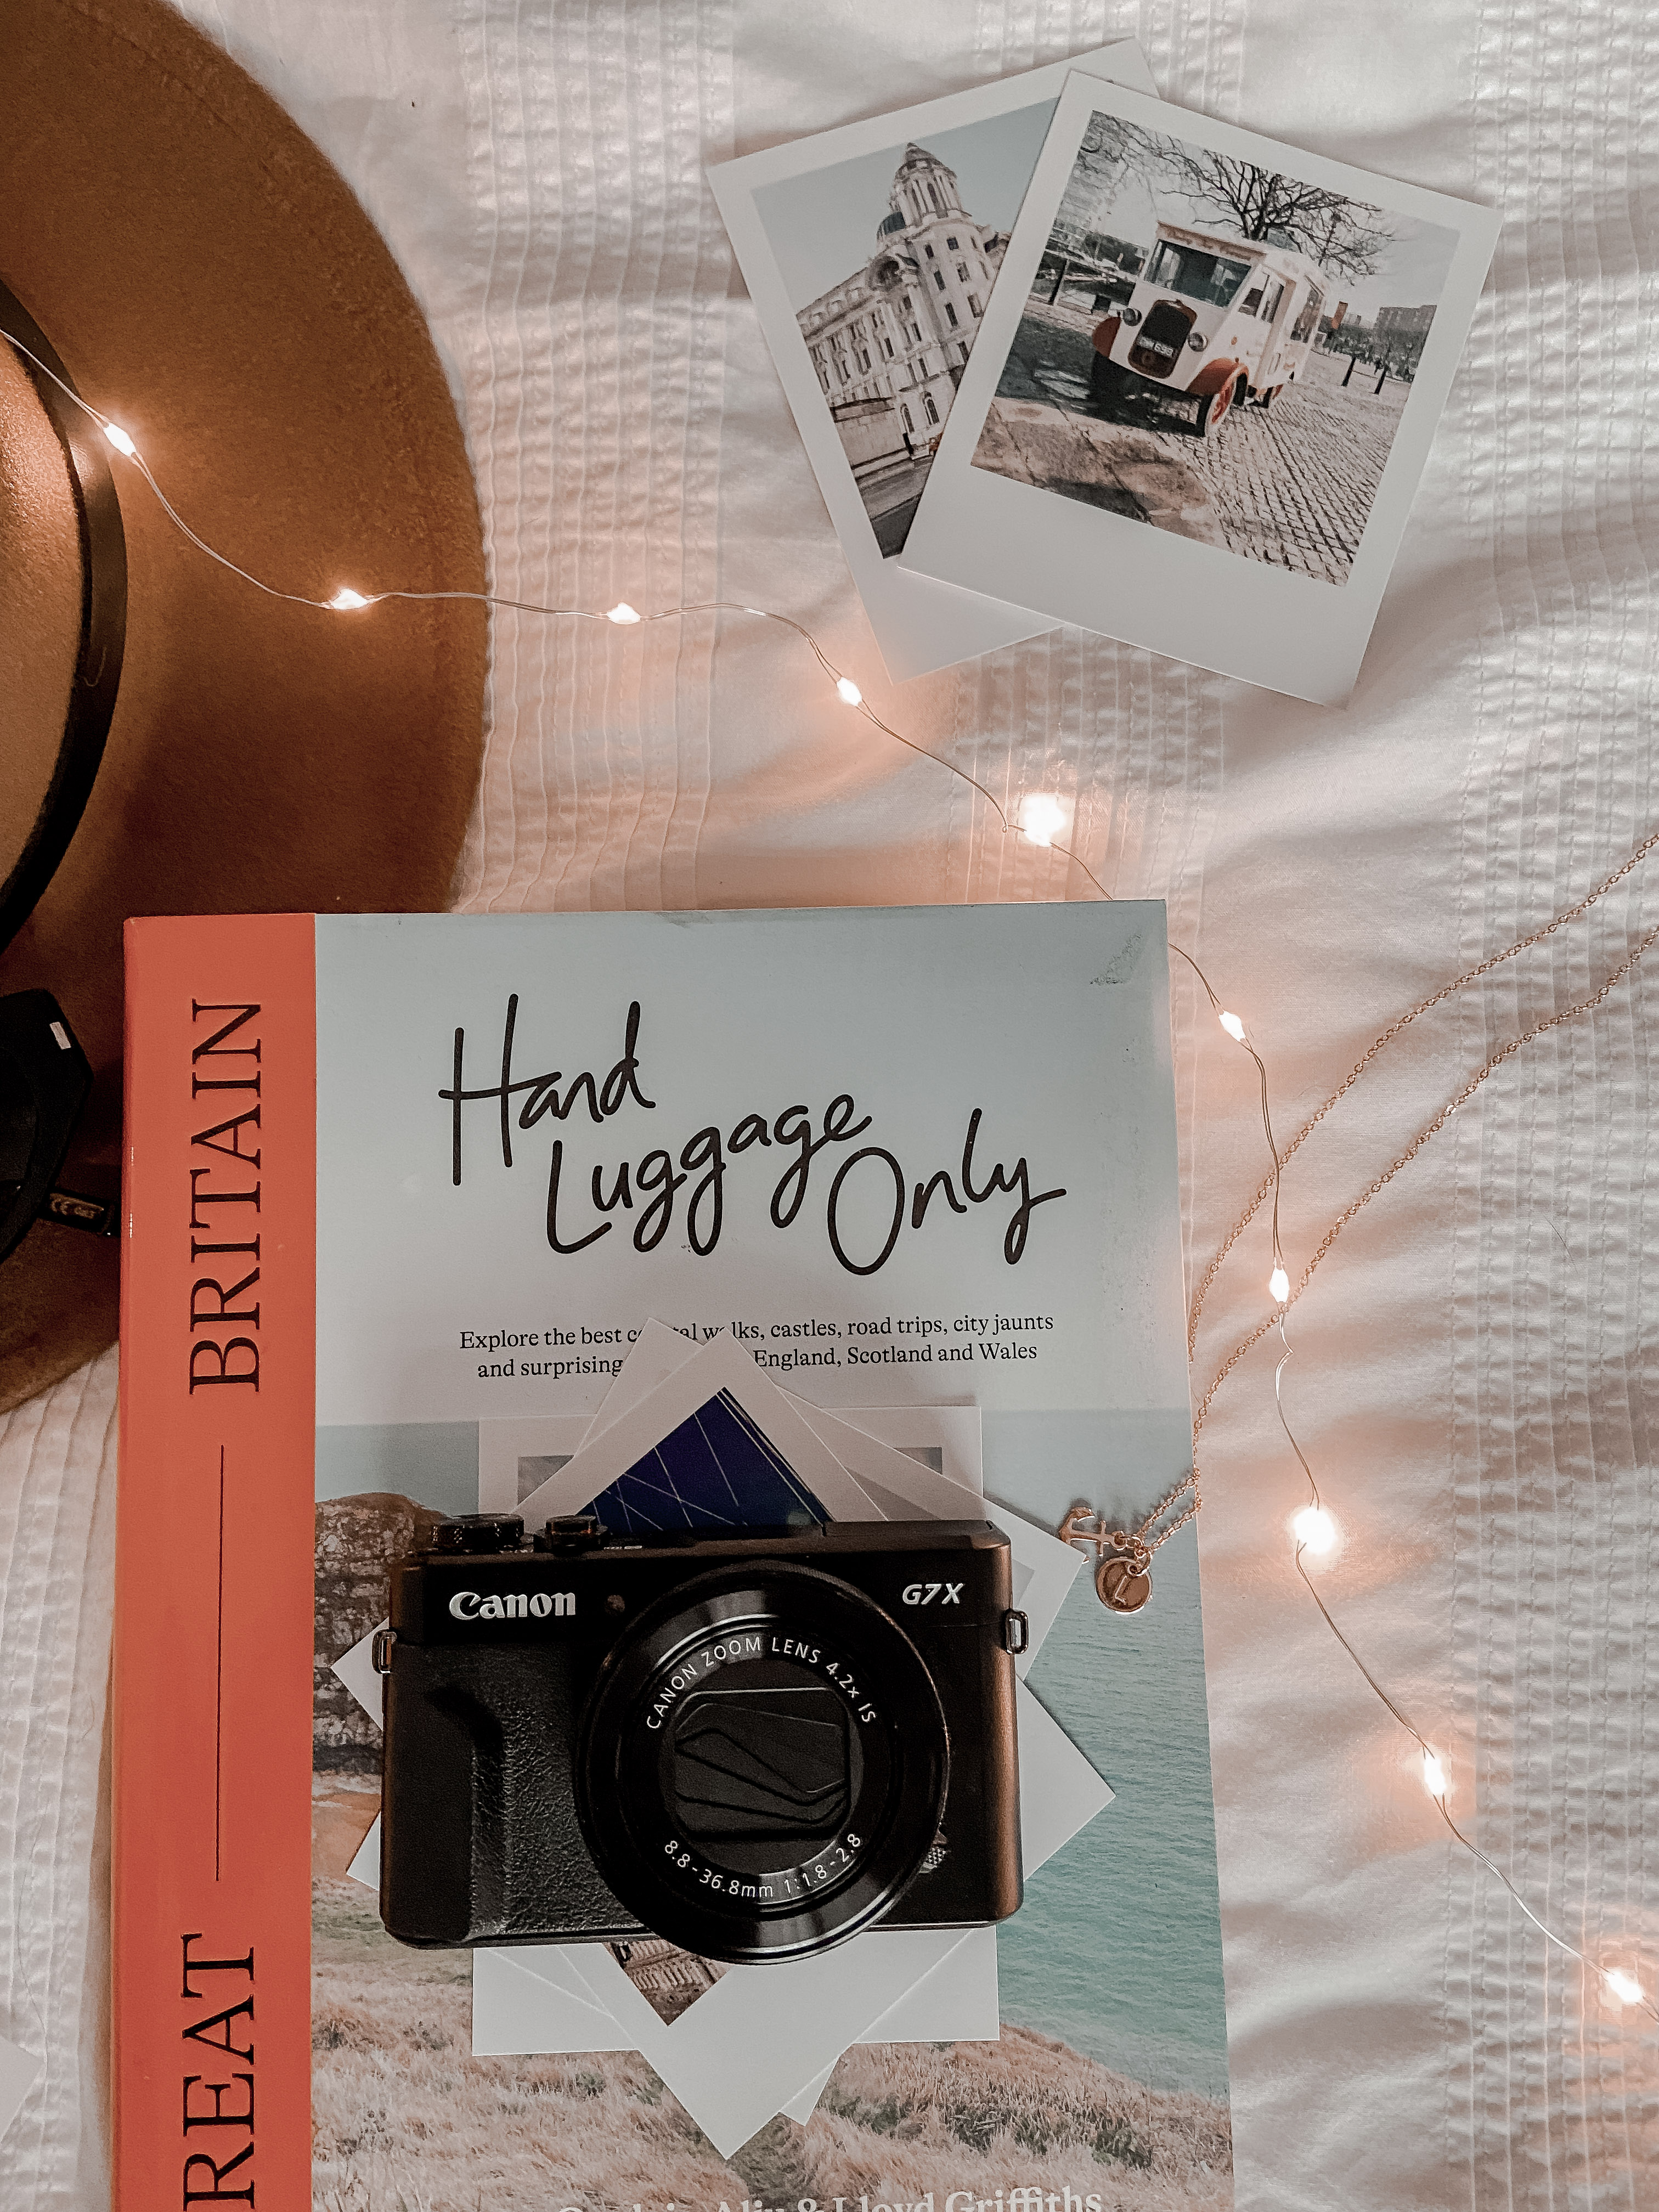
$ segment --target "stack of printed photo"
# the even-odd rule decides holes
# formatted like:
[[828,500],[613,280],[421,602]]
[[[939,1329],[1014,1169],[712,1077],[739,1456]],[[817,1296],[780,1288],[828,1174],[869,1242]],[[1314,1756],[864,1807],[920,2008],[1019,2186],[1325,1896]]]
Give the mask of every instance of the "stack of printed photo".
[[1339,703],[1352,691],[1497,239],[1495,213],[1164,104],[1137,47],[1123,43],[1012,79],[738,159],[709,175],[823,494],[890,673],[903,679],[1067,622],[1313,701]]
[[[478,1523],[489,1536],[574,1525],[562,1547],[538,1554],[551,1584],[574,1579],[573,1555],[621,1579],[611,1541],[635,1553],[678,1545],[677,1574],[689,1583],[708,1569],[708,1548],[685,1540],[766,1531],[769,1557],[788,1556],[792,1535],[816,1574],[832,1569],[886,1594],[924,1656],[939,1639],[1000,1638],[1001,1610],[987,1624],[949,1575],[925,1580],[915,1561],[934,1559],[928,1525],[982,1524],[1006,1560],[1018,1632],[1007,1655],[1011,1675],[1022,1678],[1040,1651],[1083,1559],[1051,1534],[983,1498],[978,1415],[973,1407],[912,1407],[837,1417],[782,1391],[726,1334],[696,1346],[671,1327],[648,1323],[592,1422],[555,1416],[480,1424]],[[805,2121],[848,2045],[998,2039],[997,1918],[1018,1902],[1018,1890],[992,1899],[998,1808],[981,1803],[990,1842],[979,1851],[966,1791],[923,1840],[926,1873],[955,1856],[951,1894],[921,1901],[922,1926],[894,1926],[906,1913],[891,1905],[867,1930],[801,1956],[746,1965],[713,1960],[645,1929],[624,1940],[479,1945],[472,1953],[472,2050],[479,2055],[639,2051],[722,2153],[734,2151],[778,2112]],[[701,1781],[679,1815],[744,1917],[730,1864],[757,1855],[768,1873],[795,1854],[807,1869],[842,1847],[854,1783],[836,1724],[845,1699],[833,1680],[735,1687],[720,1644],[700,1698],[674,1714],[681,1755]],[[1029,1875],[1111,1802],[1112,1790],[1020,1682],[1004,1844]],[[428,1909],[434,1883],[432,1811],[413,1800],[435,1774],[417,1718],[408,1721],[411,1897],[406,1906],[384,1877],[380,1819],[351,1863],[349,1876],[381,1895],[388,1926]],[[384,1622],[337,1661],[332,1670],[379,1730],[384,1709],[373,1652]],[[513,1630],[475,1591],[459,1596],[472,1653]],[[949,1716],[958,1758],[1002,1723],[973,1701]],[[769,1698],[786,1705],[733,1740],[732,1729]],[[830,1525],[854,1542],[830,1555],[811,1539]],[[488,1582],[484,1554],[465,1553],[463,1583]],[[387,1793],[398,1789],[396,1741],[386,1752]],[[789,1760],[806,1760],[815,1788],[805,1788]]]

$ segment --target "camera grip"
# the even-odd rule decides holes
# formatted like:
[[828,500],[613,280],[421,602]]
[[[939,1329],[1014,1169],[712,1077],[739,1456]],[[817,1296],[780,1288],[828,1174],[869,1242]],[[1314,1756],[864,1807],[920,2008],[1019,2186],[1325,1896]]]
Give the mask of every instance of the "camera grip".
[[[455,1946],[528,1940],[586,1940],[641,1933],[641,1923],[616,1900],[592,1863],[578,1826],[572,1794],[570,1747],[576,1729],[577,1701],[570,1656],[559,1649],[423,1647],[398,1642],[386,1686],[386,1781],[382,1830],[381,1916],[390,1933],[408,1944]],[[549,1898],[560,1899],[562,1926],[549,1931]]]

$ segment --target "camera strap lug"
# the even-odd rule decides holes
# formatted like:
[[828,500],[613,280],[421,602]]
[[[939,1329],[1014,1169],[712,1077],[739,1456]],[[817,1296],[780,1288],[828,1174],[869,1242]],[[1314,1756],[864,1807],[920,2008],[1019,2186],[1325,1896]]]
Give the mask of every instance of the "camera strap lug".
[[392,1665],[392,1651],[397,1639],[396,1632],[389,1626],[384,1626],[374,1631],[371,1644],[371,1662],[375,1673],[383,1676],[390,1674]]
[[1005,1650],[1015,1656],[1023,1655],[1029,1648],[1030,1631],[1028,1617],[1024,1612],[1010,1608],[1002,1615],[1002,1641]]

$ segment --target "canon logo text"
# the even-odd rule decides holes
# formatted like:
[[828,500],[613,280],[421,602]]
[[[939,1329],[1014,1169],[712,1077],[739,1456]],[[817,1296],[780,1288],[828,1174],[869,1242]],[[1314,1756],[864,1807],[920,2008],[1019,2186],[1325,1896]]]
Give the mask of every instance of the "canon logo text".
[[574,1592],[492,1593],[483,1596],[473,1590],[460,1590],[451,1596],[448,1609],[453,1617],[463,1621],[538,1619],[574,1615],[576,1607]]

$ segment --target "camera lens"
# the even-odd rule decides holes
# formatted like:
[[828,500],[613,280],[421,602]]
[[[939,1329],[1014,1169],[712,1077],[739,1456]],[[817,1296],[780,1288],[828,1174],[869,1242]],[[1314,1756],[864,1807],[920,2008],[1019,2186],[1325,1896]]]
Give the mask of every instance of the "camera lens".
[[887,1911],[919,1870],[939,1831],[949,1774],[944,1711],[925,1663],[897,1623],[862,1593],[816,1569],[750,1565],[702,1577],[651,1610],[609,1655],[584,1716],[577,1765],[577,1813],[595,1865],[617,1898],[658,1934],[702,1955],[737,1964],[805,1955],[846,1940]]
[[736,1874],[745,1860],[765,1856],[775,1843],[828,1844],[848,1822],[863,1763],[842,1701],[836,1691],[812,1681],[787,1662],[769,1670],[775,1678],[766,1684],[694,1691],[664,1725],[659,1788],[680,1834],[702,1845]]

